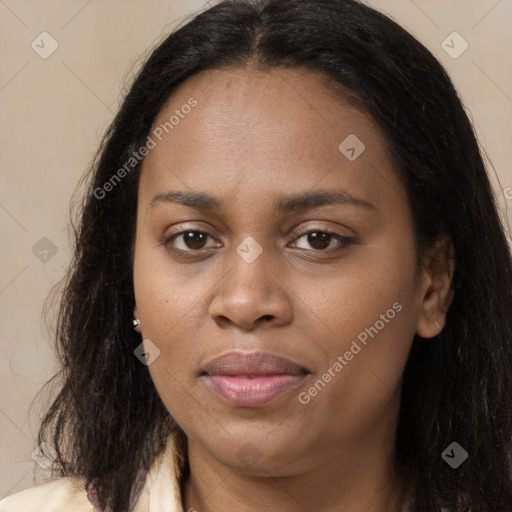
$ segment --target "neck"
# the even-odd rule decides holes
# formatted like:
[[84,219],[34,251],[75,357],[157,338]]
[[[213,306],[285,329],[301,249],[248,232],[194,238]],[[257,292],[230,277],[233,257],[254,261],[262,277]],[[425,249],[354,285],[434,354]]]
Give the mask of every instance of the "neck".
[[260,471],[256,474],[226,466],[189,439],[187,450],[190,470],[182,485],[184,511],[211,512],[223,512],[227,510],[236,510],[240,512],[254,512],[271,508],[285,512],[303,512],[307,510],[318,512],[351,512],[363,510],[367,512],[399,512],[403,510],[406,486],[405,479],[399,476],[394,469],[394,453],[392,449],[378,452],[373,449],[377,443],[367,446],[357,445],[350,449],[341,450],[328,460],[322,459],[322,464],[312,465],[308,471],[276,475],[271,469]]

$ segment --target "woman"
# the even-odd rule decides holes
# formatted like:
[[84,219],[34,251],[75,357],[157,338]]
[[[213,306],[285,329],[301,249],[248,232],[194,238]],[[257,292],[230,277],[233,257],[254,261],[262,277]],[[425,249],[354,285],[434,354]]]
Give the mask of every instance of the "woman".
[[38,442],[51,444],[57,455],[53,465],[61,479],[9,496],[0,505],[1,511],[177,511],[274,510],[503,512],[512,510],[512,332],[512,266],[507,244],[474,132],[447,74],[429,51],[389,18],[354,0],[226,1],[204,12],[171,35],[153,52],[131,87],[93,165],[59,318],[58,343],[64,385],[41,425]]

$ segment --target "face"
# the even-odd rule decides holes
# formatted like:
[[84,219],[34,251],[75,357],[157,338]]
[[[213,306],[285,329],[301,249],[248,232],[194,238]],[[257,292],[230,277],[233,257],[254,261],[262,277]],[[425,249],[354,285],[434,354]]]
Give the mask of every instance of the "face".
[[[149,361],[148,369],[163,403],[193,444],[227,466],[287,475],[373,445],[392,449],[398,413],[401,377],[415,332],[426,337],[425,296],[431,280],[418,278],[411,211],[382,136],[373,119],[330,91],[322,77],[311,72],[291,70],[260,71],[241,69],[202,72],[180,86],[160,112],[150,134],[155,144],[144,159],[140,179],[134,266],[136,308]],[[249,469],[246,456],[258,459],[257,469]]]

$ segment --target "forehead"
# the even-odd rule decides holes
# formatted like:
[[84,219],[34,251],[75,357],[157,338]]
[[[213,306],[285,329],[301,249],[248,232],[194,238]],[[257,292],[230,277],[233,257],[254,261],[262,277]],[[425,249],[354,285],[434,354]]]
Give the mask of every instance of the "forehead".
[[365,188],[373,189],[382,180],[397,188],[395,174],[383,135],[372,118],[329,86],[324,75],[303,70],[278,69],[266,71],[244,68],[205,71],[196,75],[181,85],[168,100],[155,119],[150,135],[156,144],[143,161],[141,181],[142,200],[150,201],[150,194],[161,193],[163,189],[180,189],[209,190],[233,200],[242,197],[254,200],[259,193],[263,197],[276,192],[292,192],[320,186],[329,187],[340,185],[363,192]]

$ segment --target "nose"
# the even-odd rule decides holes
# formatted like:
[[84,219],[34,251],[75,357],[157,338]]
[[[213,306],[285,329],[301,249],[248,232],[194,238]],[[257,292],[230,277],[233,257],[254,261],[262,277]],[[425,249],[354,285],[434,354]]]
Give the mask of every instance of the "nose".
[[209,313],[218,326],[226,328],[232,325],[244,330],[253,330],[261,326],[267,325],[275,327],[290,323],[293,313],[290,284],[285,281],[284,274],[280,276],[276,265],[271,264],[269,251],[264,251],[252,262],[247,262],[234,251],[233,258],[229,263],[230,269],[219,282],[210,306]]

